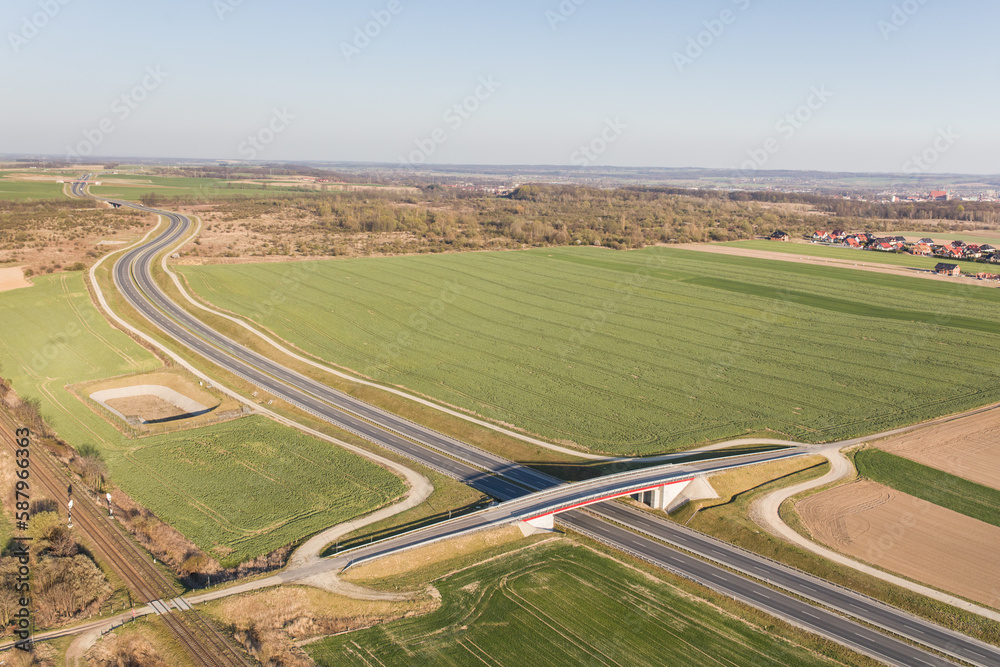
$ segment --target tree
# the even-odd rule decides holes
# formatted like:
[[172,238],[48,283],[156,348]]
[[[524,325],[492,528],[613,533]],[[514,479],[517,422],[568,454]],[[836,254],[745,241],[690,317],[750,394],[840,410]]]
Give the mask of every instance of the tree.
[[84,480],[92,489],[103,491],[108,475],[108,469],[100,451],[92,443],[85,443],[77,447],[75,461]]

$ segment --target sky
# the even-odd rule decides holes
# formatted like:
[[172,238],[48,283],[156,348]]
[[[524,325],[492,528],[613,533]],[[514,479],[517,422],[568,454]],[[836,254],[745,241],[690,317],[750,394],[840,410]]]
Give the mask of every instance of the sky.
[[616,0],[393,0],[268,2],[264,0],[5,0],[0,6],[0,153],[283,161],[305,160],[451,164],[510,164],[735,168],[881,172],[1000,173],[1000,124],[997,119],[1000,48],[995,37],[1000,7],[994,0],[715,0],[708,2]]

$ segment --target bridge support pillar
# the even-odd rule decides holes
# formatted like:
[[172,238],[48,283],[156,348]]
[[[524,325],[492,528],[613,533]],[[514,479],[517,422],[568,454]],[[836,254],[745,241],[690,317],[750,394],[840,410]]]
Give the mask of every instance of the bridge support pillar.
[[670,483],[634,494],[631,497],[648,506],[654,509],[666,511],[672,507],[692,480],[682,480],[684,481]]
[[517,522],[518,526],[525,537],[538,533],[551,532],[555,532],[554,521],[554,514],[549,514],[544,516],[538,517],[524,521]]
[[542,516],[527,520],[526,523],[536,528],[550,531],[554,530],[554,514],[549,514]]

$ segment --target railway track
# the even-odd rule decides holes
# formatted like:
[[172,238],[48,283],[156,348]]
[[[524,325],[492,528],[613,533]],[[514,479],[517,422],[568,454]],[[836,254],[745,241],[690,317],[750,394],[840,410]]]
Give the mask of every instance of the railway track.
[[[250,663],[213,627],[193,609],[179,598],[177,588],[153,563],[150,557],[135,544],[124,536],[102,507],[85,492],[74,496],[73,518],[76,529],[86,536],[96,552],[132,589],[138,598],[153,608],[197,664],[207,667],[249,667]],[[42,447],[32,446],[31,452],[30,482],[33,488],[41,487],[49,497],[64,507],[68,504],[72,480]],[[11,451],[17,450],[15,434],[16,426],[8,414],[0,409],[0,438]]]

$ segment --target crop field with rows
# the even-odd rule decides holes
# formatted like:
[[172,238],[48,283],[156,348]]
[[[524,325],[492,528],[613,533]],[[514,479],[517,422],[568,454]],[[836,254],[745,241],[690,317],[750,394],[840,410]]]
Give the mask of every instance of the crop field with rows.
[[997,366],[991,362],[1000,340],[1000,290],[822,266],[728,256],[661,247],[624,252],[588,247],[343,260],[294,264],[179,266],[196,293],[211,303],[251,319],[313,355],[364,374],[557,441],[611,454],[650,454],[685,448],[699,443],[760,433],[812,442],[832,441],[870,433],[1000,400]]
[[110,471],[111,481],[227,566],[261,555],[329,526],[376,509],[405,492],[403,481],[384,469],[342,449],[261,417],[247,417],[206,427],[130,440],[75,396],[67,386],[101,378],[141,374],[162,368],[160,361],[125,334],[111,327],[92,305],[80,272],[34,277],[34,286],[0,294],[0,316],[5,325],[0,341],[0,370],[22,398],[37,399],[46,422],[71,446],[93,445],[99,449]]
[[562,543],[494,558],[434,581],[442,596],[442,607],[430,614],[339,634],[304,647],[318,665],[524,665],[529,654],[531,665],[733,665],[754,666],[858,664],[842,650],[843,663],[822,655],[813,636],[795,631],[790,639],[779,639],[757,625],[744,622],[669,585],[587,549]]
[[406,489],[402,481],[391,473],[347,451],[255,415],[230,423],[214,425],[182,433],[140,439],[125,458],[134,471],[130,485],[155,513],[226,565],[232,565],[257,555],[267,553],[304,536],[379,508],[402,495]]

